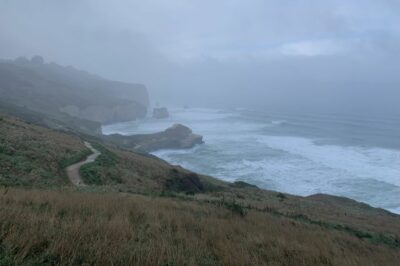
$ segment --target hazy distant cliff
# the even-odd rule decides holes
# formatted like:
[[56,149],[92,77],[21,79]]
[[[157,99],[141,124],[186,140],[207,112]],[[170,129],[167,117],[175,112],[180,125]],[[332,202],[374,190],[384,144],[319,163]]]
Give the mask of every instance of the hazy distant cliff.
[[0,61],[0,99],[5,102],[14,104],[34,111],[62,117],[62,114],[82,119],[103,123],[111,123],[132,120],[146,116],[149,100],[147,90],[145,86],[141,84],[131,84],[120,82],[106,80],[98,76],[70,67],[64,67],[54,63],[45,63],[42,57],[37,56],[29,60],[25,58],[19,58],[13,61]]

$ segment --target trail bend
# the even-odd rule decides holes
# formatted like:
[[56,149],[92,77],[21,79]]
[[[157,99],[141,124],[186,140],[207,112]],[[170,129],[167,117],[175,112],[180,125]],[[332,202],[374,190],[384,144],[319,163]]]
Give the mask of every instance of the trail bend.
[[84,143],[86,147],[90,149],[93,153],[86,158],[85,160],[71,165],[66,168],[66,172],[69,179],[75,186],[85,186],[85,185],[79,173],[80,168],[84,165],[94,162],[96,159],[101,153],[101,152],[95,149],[90,143],[85,141]]

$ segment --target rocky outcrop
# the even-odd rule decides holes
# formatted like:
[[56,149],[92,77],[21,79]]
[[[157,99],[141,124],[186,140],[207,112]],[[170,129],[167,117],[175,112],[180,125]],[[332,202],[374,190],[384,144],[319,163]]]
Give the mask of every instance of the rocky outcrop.
[[153,111],[153,118],[160,119],[168,118],[169,117],[169,113],[167,108],[163,107],[161,108],[154,108]]
[[149,152],[164,149],[189,149],[194,147],[195,145],[204,143],[203,141],[203,137],[199,135],[193,133],[191,129],[183,125],[179,124],[176,124],[162,132],[151,134],[136,135],[130,136],[125,136],[118,134],[113,134],[108,136],[104,136],[106,139],[126,148],[139,150]]

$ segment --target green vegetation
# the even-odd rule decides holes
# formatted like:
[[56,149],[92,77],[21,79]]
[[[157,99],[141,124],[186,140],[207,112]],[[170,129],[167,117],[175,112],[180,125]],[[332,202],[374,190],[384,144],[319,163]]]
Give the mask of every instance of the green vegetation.
[[14,263],[12,255],[10,251],[4,245],[0,244],[0,265],[3,266],[13,265]]
[[93,146],[96,149],[101,152],[101,154],[96,160],[99,166],[110,167],[111,167],[115,166],[118,162],[118,158],[117,156],[102,145],[98,143],[94,143]]
[[82,150],[67,158],[63,158],[59,163],[59,165],[60,169],[64,169],[69,166],[73,164],[77,163],[84,160],[84,159],[92,153],[89,149],[85,148],[87,149]]
[[[93,162],[82,166],[80,170],[80,174],[85,184],[92,185],[100,185],[105,184],[110,181],[116,183],[122,183],[121,177],[117,176],[114,171],[110,171],[117,167],[118,157],[103,146],[97,143],[92,145],[96,149],[101,152],[97,159]],[[102,180],[102,173],[106,167],[109,174],[106,175],[106,179]]]
[[203,184],[200,179],[198,175],[194,173],[182,173],[180,172],[176,169],[171,169],[170,174],[171,177],[167,179],[165,185],[168,190],[178,192],[184,192],[187,194],[193,194],[206,191],[205,190]]
[[102,185],[103,183],[100,177],[99,170],[99,169],[96,164],[97,163],[92,163],[82,166],[80,169],[80,174],[82,178],[84,183],[88,185]]
[[81,140],[77,137],[50,130],[45,128],[32,125],[11,117],[3,116],[3,119],[0,124],[0,132],[2,133],[0,137],[0,185],[9,186],[40,187],[49,187],[66,185],[69,183],[64,172],[66,166],[81,160],[89,154],[90,150],[86,149]]
[[230,210],[235,214],[237,214],[243,217],[247,214],[246,210],[241,205],[236,203],[237,202],[226,202],[224,201],[220,203],[226,207],[226,208]]
[[287,197],[282,193],[278,193],[277,196],[280,200],[281,201],[285,200]]

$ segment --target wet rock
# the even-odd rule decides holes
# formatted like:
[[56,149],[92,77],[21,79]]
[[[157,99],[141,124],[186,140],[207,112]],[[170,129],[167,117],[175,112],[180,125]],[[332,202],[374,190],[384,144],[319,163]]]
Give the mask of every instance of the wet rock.
[[196,145],[204,143],[201,135],[194,134],[191,129],[183,125],[179,124],[175,124],[164,131],[152,134],[135,135],[131,136],[125,136],[118,134],[113,134],[105,137],[106,139],[124,147],[148,152],[164,149],[188,149],[192,148]]

